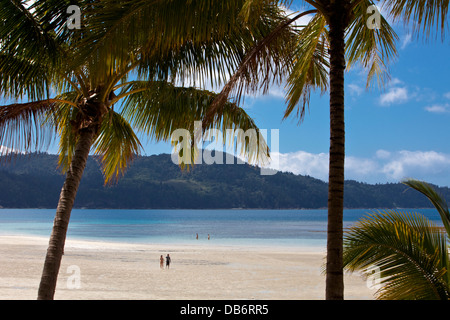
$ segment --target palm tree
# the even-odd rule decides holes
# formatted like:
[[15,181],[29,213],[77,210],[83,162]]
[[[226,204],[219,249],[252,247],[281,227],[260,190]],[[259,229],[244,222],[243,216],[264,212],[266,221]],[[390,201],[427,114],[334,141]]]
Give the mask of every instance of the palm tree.
[[447,204],[442,198],[429,184],[420,181],[410,180],[404,183],[427,196],[440,214],[444,227],[445,232],[420,213],[414,213],[390,211],[370,213],[349,229],[345,236],[344,265],[350,272],[360,270],[367,275],[372,270],[377,270],[378,284],[379,288],[376,293],[377,299],[435,299],[446,300],[450,299],[450,259],[447,244],[450,238],[450,214]]
[[[305,15],[314,15],[309,23],[301,28],[292,51],[294,64],[291,70],[280,75],[287,77],[287,107],[283,118],[289,117],[295,109],[301,123],[308,105],[311,92],[318,89],[323,93],[329,90],[330,108],[330,132],[327,248],[326,285],[326,299],[344,299],[344,290],[342,262],[343,244],[344,166],[345,162],[344,79],[345,70],[358,63],[368,71],[367,88],[371,86],[372,80],[376,78],[378,85],[382,88],[388,80],[388,65],[397,55],[395,44],[397,36],[384,17],[380,14],[380,24],[375,28],[367,28],[367,21],[370,17],[368,9],[381,1],[363,0],[306,0],[302,3],[310,9],[297,14],[289,21],[282,24],[250,51],[210,108],[209,112],[211,116],[206,116],[205,123],[219,110],[233,91],[239,97],[244,89],[255,90],[255,78],[250,83],[248,73],[253,73],[261,52],[268,49],[284,28]],[[448,9],[448,1],[444,0],[437,1],[427,0],[416,1],[408,0],[390,1],[386,11],[395,19],[402,19],[407,23],[412,19],[415,24],[414,32],[424,31],[429,35],[434,26],[444,32]],[[252,6],[258,7],[267,2],[252,0]],[[273,1],[285,5],[293,1]],[[257,79],[267,85],[267,78]]]
[[259,57],[259,52],[271,46],[279,31],[285,26],[306,15],[312,15],[310,22],[298,31],[296,42],[291,51],[294,64],[288,72],[283,74],[287,79],[287,107],[284,115],[286,119],[295,109],[300,123],[305,114],[311,92],[317,89],[324,93],[330,89],[330,141],[329,164],[328,221],[327,246],[326,299],[343,299],[342,253],[344,180],[345,138],[344,107],[344,73],[348,61],[348,67],[359,62],[368,70],[368,85],[375,75],[382,85],[386,77],[386,65],[396,54],[394,43],[397,36],[383,17],[381,17],[381,29],[371,29],[366,28],[366,11],[373,1],[318,1],[305,1],[313,8],[297,15],[259,43],[248,55],[210,109],[211,114],[215,113],[233,90],[239,95],[246,86],[247,73],[251,73]]
[[[28,102],[14,103],[0,107],[0,144],[15,150],[27,151],[45,147],[59,136],[59,162],[67,177],[61,191],[38,292],[38,299],[53,299],[71,212],[90,150],[98,155],[106,184],[118,179],[134,156],[141,151],[141,145],[135,130],[156,140],[170,141],[172,131],[178,127],[193,130],[194,121],[204,118],[208,106],[215,97],[215,93],[202,89],[175,85],[187,77],[227,76],[228,68],[241,60],[250,45],[284,18],[275,6],[266,6],[255,21],[244,25],[236,17],[243,3],[238,1],[219,18],[209,10],[223,8],[222,1],[211,1],[211,7],[203,7],[204,3],[182,3],[154,1],[77,1],[83,13],[81,30],[69,30],[65,27],[67,6],[74,1],[37,0],[30,8],[20,1],[3,1],[0,16],[0,89],[4,97],[11,99],[26,98]],[[259,130],[252,119],[234,103],[227,102],[221,113],[216,115],[207,128]],[[254,145],[243,137],[235,143],[243,145],[245,154],[262,162],[268,155],[264,140]],[[216,24],[214,29],[205,28],[210,22]],[[133,26],[132,20],[143,22]]]

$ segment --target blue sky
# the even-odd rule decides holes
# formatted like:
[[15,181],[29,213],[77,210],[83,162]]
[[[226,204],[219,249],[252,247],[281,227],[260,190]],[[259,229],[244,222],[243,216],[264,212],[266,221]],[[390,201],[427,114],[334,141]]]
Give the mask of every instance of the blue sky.
[[[376,88],[369,91],[365,90],[366,76],[365,71],[355,68],[346,74],[346,178],[371,183],[398,182],[405,178],[413,178],[420,179],[443,186],[450,186],[450,88],[449,76],[450,72],[450,38],[428,41],[412,39],[408,30],[399,25],[393,25],[400,39],[397,46],[399,55],[397,61],[390,65],[391,80],[382,92]],[[328,168],[329,128],[329,96],[317,94],[312,96],[309,109],[303,122],[299,125],[295,117],[282,121],[285,104],[283,88],[273,87],[266,96],[247,97],[243,106],[261,129],[279,129],[279,170],[308,175],[327,181]],[[153,143],[149,141],[142,141],[145,149],[143,154],[149,155],[172,152],[172,147],[167,143]],[[48,152],[55,153],[58,147],[53,147]],[[292,8],[297,9],[296,0]]]
[[[407,178],[420,179],[443,186],[450,186],[450,89],[449,77],[450,73],[450,39],[425,41],[414,39],[408,30],[401,25],[393,24],[394,28],[399,37],[397,60],[390,65],[390,81],[382,91],[375,87],[369,91],[365,89],[366,77],[364,70],[356,68],[346,73],[346,178],[371,183],[397,182]],[[279,170],[301,174],[305,174],[327,181],[328,168],[329,130],[329,95],[316,94],[312,96],[309,110],[300,126],[294,116],[282,122],[285,103],[283,88],[274,87],[268,95],[246,99],[244,107],[261,129],[279,129]],[[169,153],[172,149],[166,144],[148,144],[145,149],[147,154]]]

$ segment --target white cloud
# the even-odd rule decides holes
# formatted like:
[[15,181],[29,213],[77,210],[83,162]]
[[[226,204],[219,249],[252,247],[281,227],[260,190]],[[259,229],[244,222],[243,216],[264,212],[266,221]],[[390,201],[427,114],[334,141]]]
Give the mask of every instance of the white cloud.
[[435,92],[427,88],[422,88],[415,86],[411,86],[405,83],[401,80],[397,78],[392,78],[389,82],[389,84],[387,92],[381,94],[378,101],[381,106],[389,106],[395,104],[399,104],[414,100],[416,102],[425,100],[429,102],[435,98]]
[[406,102],[409,98],[408,95],[408,91],[406,87],[393,87],[395,88],[390,88],[388,92],[381,95],[380,98],[380,104],[384,106],[387,106],[393,104],[402,103]]
[[[296,151],[298,152],[286,153],[280,153],[272,155],[279,158],[279,171],[290,172],[295,174],[306,175],[326,181],[328,180],[329,160],[329,153],[320,153],[316,154],[303,151]],[[347,179],[357,179],[370,173],[377,168],[376,162],[371,159],[357,158],[358,157],[347,156],[345,162],[345,167]]]
[[425,110],[432,113],[441,113],[439,114],[445,113],[449,113],[450,111],[450,104],[448,103],[444,104],[437,104],[425,107]]
[[349,84],[348,87],[351,95],[354,95],[359,96],[364,92],[364,88],[358,85],[354,84]]
[[328,154],[324,153],[315,154],[302,151],[299,151],[291,153],[284,153],[272,154],[275,158],[278,154],[279,160],[279,171],[291,172],[295,174],[308,175],[326,181],[328,178],[328,166],[329,158]]
[[358,177],[363,177],[369,175],[373,172],[377,170],[378,166],[377,162],[372,159],[368,159],[349,156],[347,156],[345,160],[345,173],[348,179],[358,180]]
[[[345,178],[348,180],[355,180],[370,183],[375,183],[398,182],[407,178],[413,178],[423,180],[440,185],[450,185],[450,154],[447,154],[434,151],[410,151],[406,150],[396,151],[388,151],[380,149],[371,157],[361,157],[347,156],[345,162]],[[291,172],[295,174],[307,175],[320,179],[324,181],[328,181],[328,165],[329,157],[328,153],[318,153],[316,154],[302,151],[274,154],[279,156],[279,164],[278,171]]]
[[[443,114],[450,113],[450,103],[447,101],[450,100],[450,92],[443,93],[442,95],[437,93],[431,94],[428,91],[427,96],[427,100],[430,104],[424,107],[424,111],[425,110],[429,112],[439,114]],[[439,100],[441,101],[432,104],[429,102],[434,100]],[[443,97],[443,99],[439,99],[439,97]]]
[[382,159],[387,159],[391,156],[391,152],[385,150],[379,149],[381,150],[377,150],[376,155],[377,158]]
[[399,180],[409,177],[415,178],[430,179],[436,178],[441,175],[449,176],[450,155],[436,152],[434,151],[408,151],[404,150],[398,152],[383,166],[382,171],[389,178]]
[[393,86],[401,84],[403,84],[403,81],[399,80],[401,79],[396,78],[392,78],[389,82],[390,85]]
[[412,35],[410,34],[406,34],[404,38],[402,40],[401,47],[402,51],[404,49],[411,43],[412,39]]
[[386,92],[382,93],[378,100],[380,106],[389,106],[409,102],[426,103],[424,110],[436,113],[450,113],[450,104],[447,99],[450,99],[450,92],[440,93],[431,88],[409,85],[397,78],[392,78],[389,82],[389,86]]
[[284,85],[272,85],[267,93],[268,96],[275,98],[285,99],[286,95],[286,92],[284,88]]

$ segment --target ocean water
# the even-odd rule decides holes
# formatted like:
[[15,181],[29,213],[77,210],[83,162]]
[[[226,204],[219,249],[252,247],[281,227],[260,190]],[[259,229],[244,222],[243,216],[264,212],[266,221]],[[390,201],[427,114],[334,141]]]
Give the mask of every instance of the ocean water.
[[[248,245],[259,245],[324,247],[326,243],[327,210],[115,210],[73,209],[71,217],[67,238],[89,240],[155,244],[164,243],[194,244],[198,242],[225,245],[243,244]],[[0,235],[15,235],[50,236],[56,209],[0,209]],[[344,227],[348,227],[355,223],[371,209],[353,209],[344,211]],[[405,211],[419,211],[438,224],[442,224],[438,212],[433,209],[401,209]]]

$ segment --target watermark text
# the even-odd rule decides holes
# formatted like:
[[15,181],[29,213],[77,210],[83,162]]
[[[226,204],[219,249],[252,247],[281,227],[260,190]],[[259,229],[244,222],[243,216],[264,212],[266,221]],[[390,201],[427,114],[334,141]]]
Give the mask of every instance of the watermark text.
[[[193,139],[190,131],[186,129],[177,129],[172,132],[171,137],[171,142],[174,147],[171,158],[173,163],[178,165],[183,163],[187,165],[204,163],[209,165],[214,164],[224,164],[224,154],[225,156],[225,164],[233,164],[236,157],[236,164],[244,164],[245,162],[239,156],[245,153],[253,154],[252,158],[259,162],[263,161],[270,162],[270,166],[265,165],[260,167],[260,175],[275,175],[279,168],[279,129],[270,129],[270,156],[266,142],[268,139],[268,129],[249,129],[245,131],[241,129],[226,129],[225,135],[220,129],[208,129],[204,134],[201,127],[202,121],[194,121],[194,135]],[[241,146],[241,152],[238,154],[237,150],[221,152],[216,149],[212,150],[207,148],[203,149],[198,148],[198,144],[211,143],[233,146],[235,141]]]
[[71,30],[77,29],[81,29],[81,10],[79,6],[75,5],[71,5],[67,8],[66,13],[71,15],[67,18],[67,28]]

